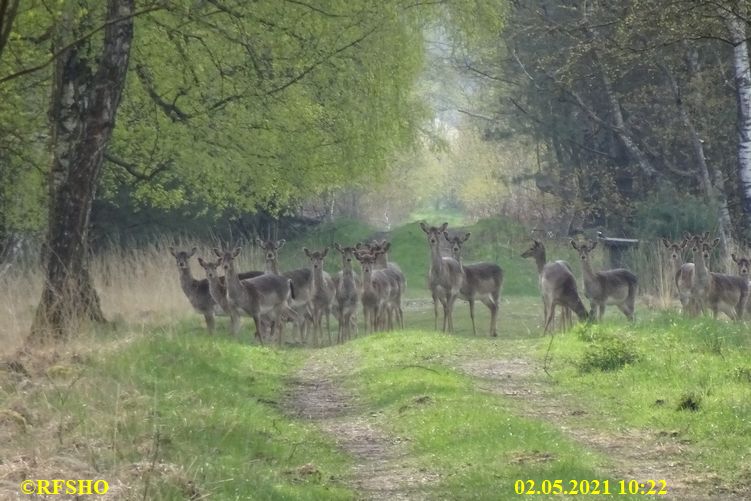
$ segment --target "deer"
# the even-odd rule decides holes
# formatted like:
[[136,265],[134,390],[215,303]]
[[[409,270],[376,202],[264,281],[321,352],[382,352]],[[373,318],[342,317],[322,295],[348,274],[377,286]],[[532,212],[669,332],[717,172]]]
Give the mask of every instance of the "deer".
[[685,235],[681,242],[671,242],[667,239],[663,237],[662,242],[670,254],[669,258],[671,265],[673,281],[678,292],[683,314],[692,316],[697,313],[696,303],[692,298],[692,293],[695,265],[689,262],[683,262],[682,253],[690,240],[690,236]]
[[355,258],[361,263],[362,271],[362,285],[361,300],[363,307],[363,315],[365,330],[366,335],[369,328],[371,333],[381,328],[381,324],[379,320],[382,316],[382,312],[387,306],[388,299],[391,293],[392,284],[392,280],[385,275],[385,270],[380,270],[375,268],[376,257],[371,254],[364,251],[355,253]]
[[359,251],[364,251],[373,255],[375,259],[375,269],[386,271],[384,275],[390,280],[390,292],[386,308],[381,314],[384,317],[378,321],[390,330],[394,327],[394,318],[401,329],[404,327],[403,318],[403,311],[401,305],[401,298],[406,288],[406,279],[400,268],[396,263],[388,261],[387,255],[391,245],[389,241],[383,240],[381,241],[374,241],[369,244],[365,244],[358,242],[355,247]]
[[[271,318],[272,334],[275,326],[281,322],[282,314],[294,319],[297,314],[289,305],[289,300],[295,297],[294,283],[291,279],[277,275],[265,273],[254,278],[240,280],[234,266],[234,261],[242,249],[238,247],[231,251],[224,251],[214,248],[213,252],[219,257],[219,261],[224,269],[229,307],[243,312],[253,318],[256,330],[255,335],[263,345],[261,326],[261,315],[267,315]],[[282,339],[280,334],[277,342],[281,346]]]
[[548,263],[546,259],[546,251],[543,243],[534,239],[532,246],[520,255],[524,258],[533,258],[537,266],[540,290],[542,295],[544,318],[544,335],[553,327],[556,306],[572,310],[578,317],[580,321],[585,321],[590,317],[578,294],[576,280],[568,263],[560,260]]
[[420,222],[420,227],[427,236],[430,249],[430,265],[428,277],[428,284],[431,291],[434,307],[434,327],[437,331],[438,301],[443,306],[443,332],[454,332],[452,315],[454,304],[463,285],[464,275],[459,264],[454,258],[441,256],[440,244],[442,233],[448,228],[448,223],[444,222],[440,227],[432,226],[428,227],[424,222]]
[[357,336],[357,307],[359,303],[360,295],[361,282],[358,276],[354,274],[352,267],[352,262],[355,257],[356,247],[343,247],[338,243],[334,242],[334,248],[342,255],[342,270],[332,277],[336,289],[334,307],[335,314],[338,320],[338,335],[337,339],[339,343],[346,339],[351,339],[353,330]]
[[734,252],[730,255],[732,259],[737,266],[738,275],[747,279],[749,275],[749,270],[751,267],[751,261],[749,258],[742,256],[737,256]]
[[311,299],[311,303],[313,311],[313,327],[314,343],[318,346],[318,334],[323,335],[322,330],[322,318],[325,314],[327,331],[329,339],[331,345],[330,317],[331,307],[336,292],[333,280],[328,273],[323,270],[324,260],[328,252],[328,246],[321,251],[311,251],[307,248],[303,247],[304,252],[311,262],[313,279],[313,283]]
[[204,270],[207,278],[209,291],[212,298],[215,302],[225,313],[229,314],[230,318],[231,332],[233,336],[237,336],[239,329],[239,315],[236,309],[231,306],[228,299],[225,281],[221,279],[217,273],[217,268],[222,264],[218,261],[214,262],[205,260],[201,257],[197,257],[200,265]]
[[696,298],[699,305],[699,310],[703,313],[708,305],[716,320],[719,311],[723,312],[733,320],[742,320],[748,298],[749,288],[748,278],[720,273],[710,272],[707,265],[712,249],[720,243],[719,237],[710,243],[708,231],[703,236],[695,235],[692,239],[692,251],[694,255],[695,267],[694,287],[692,293]]
[[443,231],[444,238],[450,243],[453,258],[457,261],[464,275],[463,284],[459,293],[460,298],[468,301],[473,331],[473,335],[477,335],[474,314],[474,303],[477,298],[489,308],[491,314],[490,327],[490,337],[497,337],[496,325],[499,307],[500,295],[503,282],[503,270],[495,263],[486,262],[464,265],[462,257],[462,247],[472,234],[468,232],[462,236],[450,237],[448,232]]
[[278,252],[284,245],[286,241],[283,238],[277,241],[271,240],[262,240],[256,237],[256,244],[264,251],[265,273],[284,276],[292,280],[295,291],[295,298],[292,299],[291,304],[292,309],[296,312],[296,316],[292,320],[299,334],[300,342],[304,344],[307,329],[312,323],[312,311],[311,298],[313,282],[313,275],[310,268],[306,267],[292,270],[282,273],[279,272],[278,263]]
[[[229,312],[223,308],[221,304],[212,296],[209,285],[209,281],[206,279],[199,280],[194,278],[191,271],[189,262],[190,258],[196,254],[197,248],[193,247],[190,252],[186,251],[177,251],[172,247],[167,248],[171,255],[175,258],[178,269],[181,287],[193,308],[204,316],[208,332],[213,335],[215,324],[215,315]],[[241,279],[255,277],[262,273],[254,270],[240,274]],[[223,278],[219,282],[224,283]],[[237,328],[233,323],[232,327]]]
[[589,255],[597,246],[597,241],[578,243],[573,238],[570,242],[573,248],[578,252],[582,265],[583,280],[585,288],[585,295],[590,301],[590,317],[594,320],[601,320],[604,314],[606,305],[611,304],[617,306],[630,321],[634,320],[635,299],[638,288],[638,280],[635,274],[625,268],[620,268],[596,272],[592,271]]

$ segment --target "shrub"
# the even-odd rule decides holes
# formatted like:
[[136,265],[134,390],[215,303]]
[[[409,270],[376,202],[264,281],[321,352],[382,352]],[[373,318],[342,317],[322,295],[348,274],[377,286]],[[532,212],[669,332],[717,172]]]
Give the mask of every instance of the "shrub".
[[596,370],[603,371],[615,371],[629,364],[635,363],[639,358],[638,353],[631,342],[612,335],[604,335],[602,332],[585,351],[577,365],[581,373],[588,373]]

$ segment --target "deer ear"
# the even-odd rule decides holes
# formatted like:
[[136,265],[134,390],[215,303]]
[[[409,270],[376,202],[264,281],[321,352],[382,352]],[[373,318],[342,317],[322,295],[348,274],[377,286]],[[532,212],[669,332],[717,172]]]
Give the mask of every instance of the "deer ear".
[[285,245],[286,241],[285,239],[281,239],[275,243],[277,244],[275,245],[276,249],[280,249],[281,248]]
[[327,254],[329,249],[328,247],[325,247],[323,251],[322,252],[322,257],[326,257]]
[[384,240],[382,244],[382,248],[386,253],[390,248],[392,243],[385,240]]
[[712,246],[712,247],[716,247],[720,242],[720,238],[717,238],[713,241]]
[[168,249],[170,253],[173,257],[177,258],[177,255],[175,250],[174,247],[170,246]]
[[731,253],[731,257],[733,261],[737,264],[738,263],[738,259],[734,253]]
[[342,247],[341,246],[338,242],[334,242],[334,247],[338,252],[343,253]]
[[216,248],[214,248],[212,249],[216,256],[220,258],[222,257],[222,252],[220,252],[220,250]]
[[681,242],[680,247],[681,249],[685,249],[687,246],[689,242],[689,240],[684,238],[685,239]]
[[260,237],[256,237],[255,242],[257,246],[263,248],[264,246],[264,242]]
[[597,246],[598,245],[598,241],[596,240],[591,242],[590,241],[589,249],[590,251],[594,250]]
[[198,259],[199,264],[200,266],[205,268],[206,267],[206,263],[203,259],[203,258],[199,256]]
[[[420,222],[419,225],[420,227],[426,234],[429,233],[429,230],[427,226],[424,222]],[[360,244],[361,243],[358,243],[358,247]]]
[[233,258],[237,257],[240,253],[241,252],[241,248],[240,247],[236,247],[232,252],[232,256]]
[[310,252],[308,248],[307,247],[303,247],[302,249],[306,256],[309,257],[310,257]]
[[662,242],[665,247],[668,248],[671,246],[666,238],[662,238]]
[[447,231],[443,231],[442,233],[446,240],[450,242],[451,242],[451,240]]
[[467,232],[463,238],[464,243],[465,242],[470,238],[471,234],[471,232]]
[[441,225],[440,230],[441,231],[445,231],[447,228],[449,223],[445,222]]
[[188,257],[190,258],[191,257],[197,253],[197,249],[196,247],[192,247],[191,251]]
[[570,241],[571,245],[574,249],[578,251],[579,249],[579,248],[576,243],[575,240],[571,239]]

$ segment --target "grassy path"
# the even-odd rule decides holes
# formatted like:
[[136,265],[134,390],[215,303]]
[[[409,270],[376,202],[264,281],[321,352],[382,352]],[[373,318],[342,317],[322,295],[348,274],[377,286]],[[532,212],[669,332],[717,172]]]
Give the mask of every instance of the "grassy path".
[[350,472],[344,479],[357,493],[358,499],[374,499],[415,500],[424,499],[424,488],[437,478],[424,470],[420,470],[409,462],[409,452],[403,443],[380,428],[368,414],[362,404],[343,388],[343,368],[328,360],[324,360],[314,351],[291,382],[287,405],[293,415],[300,419],[311,420],[335,440],[338,447],[355,461]]

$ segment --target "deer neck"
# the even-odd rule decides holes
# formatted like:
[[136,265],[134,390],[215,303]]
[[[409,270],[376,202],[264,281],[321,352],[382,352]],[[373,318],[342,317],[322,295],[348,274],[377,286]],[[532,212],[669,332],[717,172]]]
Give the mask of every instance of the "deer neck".
[[582,261],[582,267],[583,273],[585,280],[590,280],[590,281],[595,279],[595,275],[591,267],[591,263],[590,263],[589,259],[587,259]]
[[277,259],[266,259],[265,262],[265,273],[270,274],[275,274],[275,275],[279,274],[278,271]]
[[362,284],[363,290],[364,292],[368,292],[373,291],[372,276],[372,270],[371,272],[367,272],[363,271],[362,274]]
[[461,254],[453,254],[453,258],[457,261],[461,270],[464,271],[463,262],[463,260]]
[[343,261],[342,266],[342,276],[345,278],[353,280],[354,278],[353,270],[351,265],[352,264],[345,261]]
[[544,250],[542,253],[536,254],[535,253],[534,257],[538,272],[538,275],[542,275],[543,269],[546,263],[546,256]]
[[179,268],[180,281],[182,289],[186,293],[192,290],[195,280],[193,276],[189,266],[184,268]]
[[228,267],[225,274],[225,279],[227,291],[230,295],[238,295],[242,288],[240,281],[235,268],[234,262],[231,262]]
[[312,273],[313,278],[313,282],[316,287],[321,288],[323,285],[323,271],[322,267],[317,267],[319,268],[313,268]]
[[430,247],[431,255],[431,266],[433,273],[438,274],[443,266],[444,266],[443,259],[440,252],[439,245],[438,244]]
[[708,278],[709,273],[703,256],[703,252],[701,250],[694,256],[695,264],[695,271],[697,280],[702,281]]

